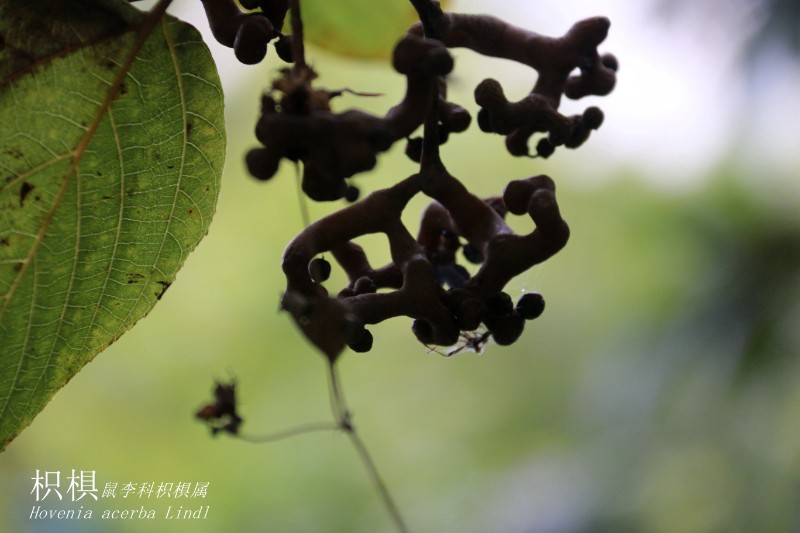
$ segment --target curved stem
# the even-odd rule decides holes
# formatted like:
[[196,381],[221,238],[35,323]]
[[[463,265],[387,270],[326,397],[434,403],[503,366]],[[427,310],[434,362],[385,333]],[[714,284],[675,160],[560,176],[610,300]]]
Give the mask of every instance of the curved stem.
[[398,531],[403,532],[408,532],[408,529],[398,508],[363,442],[352,427],[348,430],[346,430],[369,476],[379,492],[384,504],[389,512]]
[[[424,123],[423,146],[421,165],[422,170],[442,167],[439,149],[439,111],[440,89],[438,82],[433,89],[427,116]],[[440,39],[443,33],[440,27],[443,14],[438,2],[431,0],[410,0],[418,15],[423,27],[424,37],[428,39]]]
[[308,433],[323,431],[335,431],[342,428],[338,423],[324,422],[311,423],[298,426],[283,431],[262,435],[252,435],[239,433],[236,437],[242,440],[253,443],[264,443],[273,442],[292,437]]
[[337,371],[336,372],[335,363],[331,361],[328,366],[328,377],[331,407],[333,412],[334,418],[341,429],[346,429],[350,426],[349,421],[349,415],[341,389]]
[[335,365],[332,361],[328,366],[328,373],[331,396],[331,406],[337,422],[337,427],[347,433],[368,475],[378,492],[398,531],[405,533],[408,529],[398,508],[365,445],[357,433],[350,419],[350,413],[346,406]]
[[296,188],[303,226],[304,229],[308,227],[310,223],[309,211],[305,195],[303,194],[302,185],[302,177],[300,167],[300,161],[295,164],[295,174]]
[[443,14],[438,1],[428,0],[409,0],[415,9],[423,26],[425,37],[429,38],[440,39],[442,31],[441,28],[441,21]]

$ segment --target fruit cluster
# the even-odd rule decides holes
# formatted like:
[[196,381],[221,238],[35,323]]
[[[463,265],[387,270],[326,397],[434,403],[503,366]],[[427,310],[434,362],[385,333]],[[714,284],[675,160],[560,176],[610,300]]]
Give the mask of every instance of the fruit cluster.
[[[606,17],[594,17],[577,22],[563,36],[556,38],[544,36],[509,24],[492,16],[443,13],[436,22],[437,37],[449,48],[465,47],[483,55],[511,60],[529,66],[538,72],[538,77],[532,91],[517,103],[508,101],[499,82],[491,77],[484,80],[475,88],[475,101],[481,107],[476,119],[482,131],[506,135],[506,147],[512,155],[528,155],[527,141],[535,132],[545,132],[549,135],[537,145],[538,155],[548,157],[557,146],[576,148],[587,139],[590,131],[599,128],[603,120],[602,111],[595,107],[588,108],[583,114],[568,117],[557,112],[562,95],[574,100],[590,95],[606,95],[613,89],[616,80],[617,60],[612,54],[598,54],[597,46],[605,40],[611,23]],[[422,24],[411,28],[411,33],[422,34]],[[580,74],[572,74],[577,69]]]
[[[446,100],[447,76],[454,67],[448,48],[465,47],[483,55],[516,61],[534,69],[538,76],[530,93],[519,101],[509,102],[499,81],[487,78],[476,87],[477,122],[482,131],[504,135],[508,151],[515,156],[530,155],[528,144],[535,133],[545,134],[536,144],[536,156],[547,157],[558,147],[577,148],[601,125],[605,116],[594,105],[571,117],[558,112],[562,96],[573,99],[610,93],[616,82],[617,61],[611,54],[600,54],[597,49],[607,36],[610,22],[602,16],[579,21],[561,37],[542,36],[487,15],[447,13],[431,0],[411,0],[422,22],[411,27],[395,47],[392,60],[395,70],[406,77],[407,90],[403,100],[380,117],[356,109],[335,113],[329,104],[340,92],[314,88],[315,72],[305,63],[299,1],[262,0],[242,2],[243,7],[261,9],[254,13],[243,13],[229,0],[203,0],[215,35],[245,62],[263,59],[268,41],[292,44],[281,56],[294,61],[292,68],[285,68],[264,97],[255,135],[263,145],[247,153],[247,167],[254,177],[267,181],[275,175],[282,159],[302,164],[304,192],[315,201],[345,198],[355,203],[311,224],[285,248],[282,266],[288,284],[281,303],[302,331],[333,363],[346,346],[361,352],[370,350],[374,340],[366,326],[397,316],[409,316],[416,339],[427,345],[451,346],[463,339],[467,348],[479,349],[490,338],[502,346],[517,341],[526,322],[541,315],[545,301],[536,292],[523,295],[515,304],[503,290],[510,280],[558,252],[568,241],[569,229],[559,213],[553,180],[543,175],[508,182],[501,196],[482,201],[447,171],[439,156],[438,145],[470,126],[471,116],[465,108]],[[420,163],[420,172],[357,202],[358,191],[346,180],[377,165],[377,155],[405,137],[407,156]],[[375,269],[354,239],[375,232],[388,237],[392,263]],[[400,218],[409,200],[420,192],[435,200],[424,211],[419,235],[412,237]],[[349,277],[348,285],[332,297],[324,286],[332,267],[320,254],[329,253]],[[516,235],[504,221],[507,214],[529,215],[536,228],[527,235]],[[280,34],[287,8],[292,14],[292,37]],[[481,265],[473,274],[456,260],[460,249],[467,262]],[[424,122],[424,137],[411,137]]]
[[[284,253],[283,269],[288,281],[283,303],[307,338],[332,360],[336,359],[346,345],[359,353],[372,348],[372,334],[364,327],[399,315],[414,318],[412,330],[419,341],[427,345],[451,346],[457,343],[462,333],[476,331],[483,323],[497,344],[511,344],[521,335],[526,320],[538,317],[544,309],[543,299],[536,292],[523,295],[515,306],[502,290],[511,279],[552,256],[565,245],[569,236],[568,226],[561,217],[555,197],[555,185],[551,179],[543,175],[508,183],[502,197],[484,201],[473,195],[441,166],[425,169],[390,188],[378,191],[358,202],[311,224],[290,243]],[[371,233],[384,233],[389,241],[393,262],[380,268],[373,268],[362,248],[352,241],[356,238]],[[418,236],[414,238],[402,223],[401,215],[409,200],[420,191],[436,200],[426,209]],[[348,275],[349,284],[332,299],[323,284],[330,272],[330,265],[318,255],[329,252]],[[516,235],[502,218],[506,209],[513,214],[530,216],[536,227],[528,235]],[[473,260],[483,260],[480,269],[472,276],[455,262],[461,238],[467,242]],[[377,292],[381,289],[395,289],[388,292]]]

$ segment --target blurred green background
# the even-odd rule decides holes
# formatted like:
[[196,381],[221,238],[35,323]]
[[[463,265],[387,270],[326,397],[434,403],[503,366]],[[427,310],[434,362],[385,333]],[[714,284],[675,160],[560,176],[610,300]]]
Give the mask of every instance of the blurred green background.
[[[409,319],[395,319],[373,328],[375,347],[367,354],[345,353],[339,368],[355,423],[414,532],[800,532],[800,185],[798,181],[800,104],[795,2],[612,2],[566,1],[549,6],[465,0],[451,3],[454,10],[493,12],[542,33],[561,34],[576,19],[602,13],[612,18],[612,31],[602,50],[615,52],[621,63],[618,89],[607,98],[562,104],[569,113],[597,103],[606,111],[606,124],[578,152],[563,150],[547,161],[512,159],[500,139],[471,128],[442,147],[447,167],[479,195],[497,194],[508,180],[546,172],[556,180],[562,212],[573,230],[569,246],[550,261],[511,282],[507,292],[540,291],[548,308],[513,347],[488,346],[482,356],[466,352],[448,359],[429,352],[412,337]],[[330,418],[324,362],[277,309],[284,281],[279,265],[283,248],[302,228],[294,171],[287,164],[269,184],[255,183],[242,167],[243,152],[255,142],[252,134],[258,97],[280,66],[274,56],[258,67],[238,66],[229,50],[213,45],[226,89],[229,150],[218,211],[208,235],[151,314],[76,376],[0,457],[0,530],[12,532],[81,531],[289,531],[308,532],[391,531],[391,523],[348,440],[338,433],[318,433],[260,446],[210,434],[192,415],[210,397],[214,380],[237,378],[245,431],[258,434]],[[207,521],[163,521],[168,502],[130,498],[85,503],[96,514],[91,521],[29,521],[32,506],[74,508],[72,502],[35,502],[32,492],[36,470],[62,472],[62,493],[70,470],[94,470],[99,491],[108,482],[210,482],[206,499],[182,501],[185,506],[210,505]],[[312,47],[308,56],[321,75],[320,86],[386,94],[378,98],[341,97],[339,109],[357,106],[381,114],[402,97],[404,81],[383,62],[353,62]],[[475,110],[470,91],[485,76],[495,76],[518,98],[534,81],[529,70],[458,51],[450,98]],[[388,186],[416,170],[397,144],[373,172],[355,179],[363,193]],[[156,521],[99,520],[103,508],[135,508],[156,508]],[[384,238],[364,240],[375,265],[389,259]],[[177,1],[174,12],[201,25],[196,2]],[[403,217],[413,232],[426,200],[416,197]],[[308,205],[313,219],[344,206]],[[529,232],[531,223],[518,219],[513,227]]]

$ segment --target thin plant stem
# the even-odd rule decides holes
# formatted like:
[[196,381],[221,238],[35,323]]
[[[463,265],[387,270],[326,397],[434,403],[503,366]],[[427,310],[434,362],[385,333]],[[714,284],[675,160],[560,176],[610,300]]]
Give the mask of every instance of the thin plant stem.
[[285,430],[278,432],[261,435],[239,434],[235,436],[242,440],[253,443],[267,443],[281,440],[308,433],[326,431],[334,431],[342,429],[339,423],[319,422],[301,425]]
[[296,187],[301,216],[304,228],[308,227],[310,223],[309,211],[305,195],[303,193],[302,189],[300,164],[299,162],[295,164],[295,175]]
[[347,410],[345,400],[341,388],[337,370],[334,363],[330,362],[328,366],[328,379],[330,395],[330,402],[334,417],[337,423],[343,428],[349,425],[349,414]]
[[407,533],[408,529],[398,508],[380,474],[365,445],[351,425],[349,430],[346,431],[373,483],[379,492],[384,504],[389,512],[398,531],[403,533]]
[[331,396],[331,407],[339,424],[339,428],[347,433],[371,481],[376,488],[383,503],[390,515],[395,526],[400,533],[407,533],[408,529],[398,507],[390,493],[366,446],[358,434],[350,418],[350,413],[346,406],[335,365],[332,361],[328,367],[328,373]]

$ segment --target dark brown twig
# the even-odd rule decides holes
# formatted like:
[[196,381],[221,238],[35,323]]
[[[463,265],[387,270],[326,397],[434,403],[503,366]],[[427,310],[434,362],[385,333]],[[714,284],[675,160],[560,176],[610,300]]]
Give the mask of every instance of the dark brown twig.
[[302,71],[308,69],[305,58],[305,51],[303,29],[300,4],[299,0],[290,0],[290,7],[292,34],[292,39],[291,43],[292,49],[292,57],[294,64],[293,71],[297,74]]
[[438,1],[430,0],[410,0],[410,2],[417,12],[421,24],[424,29],[424,34],[426,38],[435,39],[440,39],[442,31],[441,25],[443,14]]

